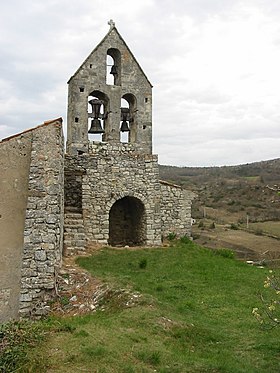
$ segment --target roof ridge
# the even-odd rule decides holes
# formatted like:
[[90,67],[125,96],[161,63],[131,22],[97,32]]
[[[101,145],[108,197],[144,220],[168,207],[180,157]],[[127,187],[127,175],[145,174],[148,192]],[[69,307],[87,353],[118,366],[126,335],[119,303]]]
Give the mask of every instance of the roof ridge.
[[116,27],[114,22],[111,20],[107,23],[110,24],[110,28],[108,32],[90,53],[82,63],[76,71],[70,78],[67,83],[69,84],[69,83],[78,73],[82,67],[87,61],[90,57],[100,46],[109,36],[111,32],[112,33],[114,31],[116,32],[118,36],[124,44],[127,49],[132,56],[134,60],[150,85],[152,88],[153,86],[148,78],[140,65],[132,52],[122,36],[121,35]]
[[57,123],[58,121],[61,125],[63,121],[62,117],[60,117],[52,120],[44,121],[44,123],[36,126],[37,127],[30,128],[25,130],[21,132],[10,136],[2,139],[0,142],[0,144],[3,142],[8,141],[12,139],[27,133],[30,132],[31,132],[41,127],[43,127],[49,125],[53,123]]

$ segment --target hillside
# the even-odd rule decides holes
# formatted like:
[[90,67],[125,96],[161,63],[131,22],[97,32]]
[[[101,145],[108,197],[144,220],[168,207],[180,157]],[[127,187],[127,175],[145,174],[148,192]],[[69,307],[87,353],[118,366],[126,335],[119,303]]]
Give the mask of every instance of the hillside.
[[[72,373],[82,372],[99,373],[227,373],[279,373],[279,328],[264,329],[253,316],[252,310],[258,308],[267,327],[271,325],[269,320],[263,313],[263,304],[257,295],[261,290],[265,299],[269,299],[269,289],[263,287],[264,281],[269,274],[268,268],[257,268],[233,259],[229,250],[213,251],[207,250],[184,238],[177,242],[172,241],[169,246],[137,250],[104,248],[94,252],[92,256],[78,258],[76,263],[82,267],[88,281],[73,283],[69,293],[64,293],[64,287],[71,285],[73,272],[63,271],[63,281],[57,290],[57,301],[60,305],[60,313],[55,312],[50,319],[40,322],[20,324],[9,324],[0,334],[0,372],[39,372]],[[86,284],[97,279],[100,285],[95,291]],[[84,293],[83,303],[79,305],[76,300]],[[74,316],[69,316],[67,309],[75,308]],[[84,314],[86,306],[90,306]]]
[[223,220],[223,216],[234,214],[236,222],[244,223],[249,215],[251,222],[276,220],[280,220],[280,197],[277,190],[280,185],[280,158],[272,160],[234,166],[212,167],[182,167],[166,166],[160,165],[160,178],[179,185],[196,192],[198,196],[193,205],[193,218],[202,218],[207,210],[207,208],[217,210],[221,213],[216,215],[216,219]]

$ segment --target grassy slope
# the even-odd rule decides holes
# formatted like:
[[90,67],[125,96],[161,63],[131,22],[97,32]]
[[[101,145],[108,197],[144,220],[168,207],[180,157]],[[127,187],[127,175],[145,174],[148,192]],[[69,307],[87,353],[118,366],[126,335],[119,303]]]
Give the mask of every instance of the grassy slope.
[[[120,307],[117,298],[107,305],[107,310],[97,312],[91,315],[61,320],[63,331],[53,333],[52,339],[34,352],[49,368],[48,372],[122,372],[126,373],[141,372],[183,373],[188,372],[280,372],[279,329],[265,330],[253,319],[251,311],[259,303],[256,293],[262,289],[267,270],[248,266],[243,263],[216,255],[210,251],[199,248],[191,243],[182,243],[166,249],[116,250],[105,249],[88,258],[79,258],[79,264],[89,270],[92,274],[118,286],[127,287],[144,295],[138,304],[130,308]],[[138,264],[145,259],[147,263],[146,268],[141,269]]]

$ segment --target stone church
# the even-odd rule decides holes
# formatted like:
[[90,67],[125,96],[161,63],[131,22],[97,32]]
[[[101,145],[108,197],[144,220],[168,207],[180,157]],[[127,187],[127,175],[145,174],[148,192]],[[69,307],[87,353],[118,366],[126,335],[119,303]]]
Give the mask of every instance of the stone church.
[[61,264],[62,256],[76,254],[95,244],[117,246],[159,246],[169,233],[176,233],[177,237],[191,235],[191,204],[194,194],[175,185],[159,180],[159,169],[157,156],[152,153],[152,85],[111,20],[110,30],[69,80],[66,153],[65,153],[61,118],[47,122],[37,127],[2,140],[0,144],[1,187],[0,204],[0,245],[1,249],[0,274],[0,322],[21,316],[41,315],[47,312],[47,300],[55,287],[55,278]]

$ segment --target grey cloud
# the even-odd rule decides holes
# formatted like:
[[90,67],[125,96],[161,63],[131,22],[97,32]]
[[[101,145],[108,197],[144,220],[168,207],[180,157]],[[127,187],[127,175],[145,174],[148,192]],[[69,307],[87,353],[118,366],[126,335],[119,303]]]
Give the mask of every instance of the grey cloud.
[[[234,93],[210,83],[198,84],[194,78],[193,52],[200,44],[203,27],[210,18],[213,22],[223,16],[230,18],[233,9],[234,17],[238,18],[238,4],[245,4],[236,0],[181,0],[147,0],[137,4],[126,0],[117,2],[96,0],[96,2],[64,0],[37,1],[29,0],[11,0],[1,5],[0,40],[0,137],[4,137],[41,123],[46,120],[60,116],[66,117],[67,81],[108,30],[107,19],[113,17],[120,32],[154,86],[154,139],[155,151],[159,153],[161,163],[184,165],[205,165],[241,163],[275,156],[277,147],[280,145],[278,96],[273,92],[268,101],[267,97],[246,100],[236,97]],[[246,0],[247,5],[258,6],[269,15],[273,8],[278,11],[275,1]],[[249,83],[252,76],[248,71],[238,77]],[[255,151],[256,144],[262,151]],[[114,13],[108,16],[108,8]],[[277,35],[273,35],[272,39],[277,41]],[[269,63],[269,55],[264,63]]]

